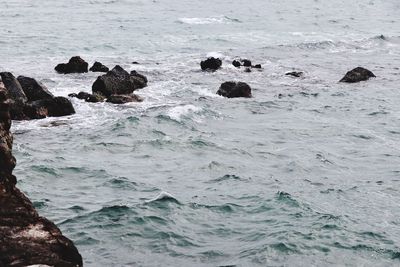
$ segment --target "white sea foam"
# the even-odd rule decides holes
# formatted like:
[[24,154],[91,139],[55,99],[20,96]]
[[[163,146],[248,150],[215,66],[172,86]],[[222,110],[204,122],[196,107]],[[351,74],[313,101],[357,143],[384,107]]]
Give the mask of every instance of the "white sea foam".
[[201,18],[197,17],[187,18],[188,17],[183,18],[179,18],[178,21],[185,24],[197,25],[210,24],[220,24],[227,23],[231,22],[231,20],[223,16],[219,16],[221,17],[205,17]]
[[172,108],[168,111],[167,115],[171,118],[175,120],[180,121],[184,115],[185,116],[186,116],[191,113],[196,113],[202,110],[201,108],[190,104],[186,105],[180,106],[177,106]]

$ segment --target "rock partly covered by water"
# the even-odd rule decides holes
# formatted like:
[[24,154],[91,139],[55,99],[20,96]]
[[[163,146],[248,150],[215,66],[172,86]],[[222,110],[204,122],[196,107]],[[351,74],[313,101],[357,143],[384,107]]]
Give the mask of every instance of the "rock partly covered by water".
[[200,66],[201,64],[201,69],[205,71],[206,70],[214,71],[218,69],[222,66],[222,61],[218,58],[211,57],[203,61],[201,61]]
[[289,72],[285,73],[286,76],[290,76],[298,78],[303,76],[304,73],[299,71],[291,71],[293,72]]
[[370,70],[360,67],[358,67],[354,69],[346,73],[346,74],[339,82],[354,83],[368,80],[369,78],[376,77]]
[[55,68],[55,70],[59,73],[63,74],[78,73],[84,73],[88,72],[88,63],[84,61],[81,57],[77,56],[75,56],[70,59],[68,63],[64,63],[58,64]]
[[11,117],[9,113],[10,102],[8,90],[0,82],[0,266],[24,266],[37,265],[60,266],[82,266],[82,258],[77,249],[72,242],[62,234],[55,224],[44,218],[39,216],[32,203],[16,186],[16,179],[12,172],[16,164],[16,161],[12,154],[12,146],[13,138],[10,132],[11,122]]
[[101,63],[96,61],[93,65],[89,70],[92,72],[108,72],[109,70],[109,68]]
[[92,86],[93,93],[98,93],[108,97],[115,94],[118,95],[124,94],[123,95],[134,93],[132,92],[136,90],[147,86],[147,78],[144,76],[134,71],[130,73],[126,72],[121,66],[117,65],[110,71],[103,75],[98,77]]
[[48,91],[46,87],[32,78],[21,76],[19,76],[17,80],[10,72],[1,72],[0,76],[3,82],[4,91],[9,99],[11,119],[16,120],[40,119],[49,116],[64,116],[74,114],[75,112],[71,102],[65,97],[55,97]]
[[109,102],[115,104],[123,104],[131,102],[141,102],[144,100],[138,96],[134,94],[129,94],[131,95],[111,95],[111,96],[107,98],[107,102]]
[[229,98],[244,97],[248,98],[252,96],[251,93],[251,87],[246,83],[242,82],[238,82],[228,81],[230,82],[226,82],[222,83],[217,93],[219,95]]

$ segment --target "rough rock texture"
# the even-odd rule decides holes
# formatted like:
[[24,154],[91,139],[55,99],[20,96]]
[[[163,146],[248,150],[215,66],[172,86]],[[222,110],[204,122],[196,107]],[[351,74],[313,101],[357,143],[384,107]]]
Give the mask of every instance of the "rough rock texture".
[[346,74],[339,82],[354,83],[368,80],[369,78],[376,77],[372,72],[366,69],[361,67],[358,67],[354,69],[346,73]]
[[33,101],[43,99],[50,99],[54,97],[54,95],[50,92],[48,90],[44,85],[32,78],[23,76],[18,76],[17,80],[20,84],[24,92],[27,97],[28,101]]
[[130,94],[134,91],[141,88],[147,86],[147,78],[135,72],[133,72],[130,74],[121,67],[117,65],[110,71],[103,75],[98,77],[96,81],[93,83],[92,88],[93,93],[99,93],[107,97],[108,97],[114,94]]
[[68,63],[64,63],[58,64],[55,68],[55,70],[59,73],[65,74],[74,73],[84,73],[88,72],[88,63],[78,56],[75,56],[70,59]]
[[104,65],[103,64],[99,62],[95,62],[91,68],[90,67],[89,71],[94,72],[108,72],[109,70],[109,68]]
[[201,61],[200,65],[202,70],[209,70],[214,71],[220,68],[222,64],[222,61],[218,58],[211,57],[205,60],[206,61]]
[[229,81],[231,82],[226,82],[222,83],[217,93],[219,95],[229,98],[244,97],[248,98],[252,96],[251,93],[251,89],[249,85],[243,82],[235,82]]
[[2,81],[4,85],[7,89],[9,97],[13,100],[16,101],[26,102],[28,99],[23,90],[21,85],[17,79],[16,79],[12,73],[8,72],[1,72],[0,75]]
[[24,114],[30,119],[41,119],[47,117],[57,117],[70,115],[75,113],[74,109],[71,102],[67,98],[63,97],[55,97],[51,99],[43,99],[30,102],[25,105],[24,110]]
[[9,106],[8,93],[4,86],[0,85],[0,266],[21,266],[38,265],[61,266],[82,266],[82,258],[72,241],[63,236],[61,232],[55,224],[44,218],[39,216],[30,200],[20,191],[16,187],[16,177],[11,175],[16,163],[15,159],[12,155],[12,143],[13,139],[9,130],[11,125],[11,118],[9,112]]
[[131,95],[112,95],[107,99],[107,103],[108,102],[115,104],[123,104],[131,102],[140,102],[144,101],[138,96],[134,94],[129,94]]

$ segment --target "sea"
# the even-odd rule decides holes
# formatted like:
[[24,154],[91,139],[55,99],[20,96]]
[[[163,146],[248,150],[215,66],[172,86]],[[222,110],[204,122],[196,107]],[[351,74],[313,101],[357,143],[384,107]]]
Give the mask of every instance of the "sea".
[[[394,266],[400,265],[400,1],[396,0],[205,0],[201,1],[185,0],[0,0],[0,71],[32,77],[43,83],[55,95],[62,96],[83,91],[89,92],[99,73],[57,75],[53,68],[73,56],[80,56],[91,65],[97,60],[111,68],[118,64],[128,71],[135,70],[148,77],[148,86],[135,92],[145,101],[120,105],[105,103],[89,103],[71,97],[76,113],[72,116],[13,122],[14,144],[13,152],[17,160],[18,187],[31,199],[40,214],[55,222],[65,235],[73,241],[83,257],[85,266]],[[253,98],[228,99],[215,94],[224,81],[242,81],[251,85]],[[371,70],[377,77],[365,82],[346,84],[338,82],[346,72],[358,66]],[[222,68],[215,72],[201,72],[200,61],[212,56],[222,59]],[[235,58],[249,59],[263,68],[248,72],[231,64]],[[303,71],[303,77],[295,78],[284,74],[291,71]]]

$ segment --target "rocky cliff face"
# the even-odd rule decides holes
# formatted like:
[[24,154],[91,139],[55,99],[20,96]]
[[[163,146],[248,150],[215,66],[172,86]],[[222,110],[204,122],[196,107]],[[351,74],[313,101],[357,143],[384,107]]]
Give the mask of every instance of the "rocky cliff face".
[[0,267],[5,266],[20,266],[39,265],[62,266],[82,266],[82,258],[72,241],[63,236],[61,232],[55,224],[44,218],[39,216],[32,203],[16,186],[16,178],[12,174],[16,161],[12,154],[12,146],[13,138],[10,132],[11,122],[9,111],[8,92],[0,81]]

